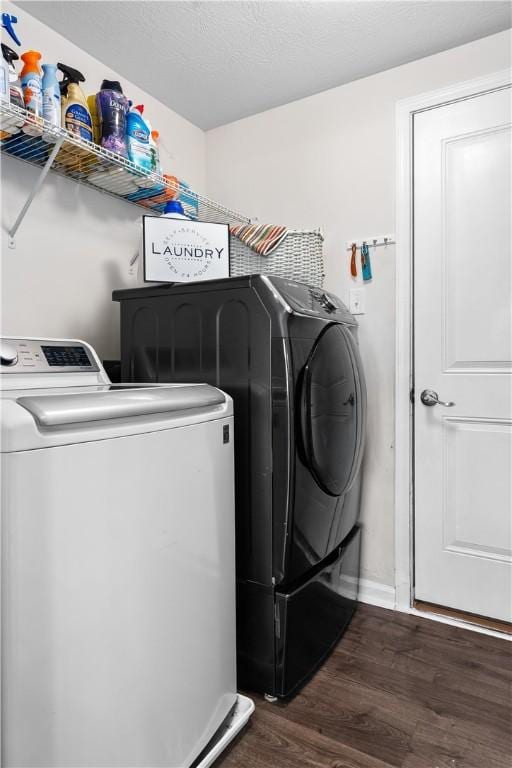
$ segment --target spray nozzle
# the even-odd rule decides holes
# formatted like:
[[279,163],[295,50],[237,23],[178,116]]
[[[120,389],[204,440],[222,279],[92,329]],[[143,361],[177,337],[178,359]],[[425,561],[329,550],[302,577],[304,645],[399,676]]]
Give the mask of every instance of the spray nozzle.
[[63,74],[63,80],[59,84],[61,95],[66,95],[68,86],[71,83],[76,83],[85,82],[85,78],[82,73],[75,69],[61,63],[57,63],[57,67]]
[[21,46],[21,43],[14,29],[13,25],[17,23],[18,20],[16,16],[4,12],[1,16],[1,26],[6,30],[9,35],[18,46]]
[[1,43],[1,46],[3,57],[8,63],[10,66],[14,61],[20,59],[17,53],[4,43]]

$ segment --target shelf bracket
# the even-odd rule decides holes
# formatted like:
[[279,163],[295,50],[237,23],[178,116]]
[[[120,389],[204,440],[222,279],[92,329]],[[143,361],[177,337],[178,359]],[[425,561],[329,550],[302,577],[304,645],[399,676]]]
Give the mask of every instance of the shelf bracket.
[[15,241],[15,235],[35,197],[39,191],[66,137],[60,137],[57,140],[47,160],[42,168],[37,180],[13,225],[8,233],[8,247],[12,249],[16,248]]

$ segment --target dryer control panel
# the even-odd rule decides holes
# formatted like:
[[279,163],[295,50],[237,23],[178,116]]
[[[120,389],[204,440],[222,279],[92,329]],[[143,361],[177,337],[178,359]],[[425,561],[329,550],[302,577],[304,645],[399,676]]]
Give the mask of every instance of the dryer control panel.
[[320,317],[331,318],[337,322],[356,325],[358,323],[338,297],[322,288],[314,287],[272,276],[268,279],[294,311],[301,313]]
[[36,340],[8,338],[0,340],[0,362],[2,374],[6,373],[29,374],[27,373],[91,372],[99,370],[96,362],[85,345],[71,341]]

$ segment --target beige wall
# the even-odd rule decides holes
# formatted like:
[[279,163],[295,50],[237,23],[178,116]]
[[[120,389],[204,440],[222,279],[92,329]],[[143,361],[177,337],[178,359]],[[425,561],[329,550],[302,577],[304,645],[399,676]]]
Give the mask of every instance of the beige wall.
[[[321,227],[325,235],[326,286],[347,302],[351,283],[345,241],[356,238],[395,232],[395,104],[400,99],[510,67],[511,32],[504,32],[316,95],[207,132],[207,193],[258,219],[299,228]],[[373,282],[365,287],[366,314],[360,317],[360,343],[366,371],[369,394],[369,415],[362,516],[365,528],[362,576],[390,586],[394,583],[393,528],[394,454],[395,280],[394,247],[379,250],[373,261]]]
[[[13,223],[37,177],[37,171],[15,159],[2,156],[2,270],[2,334],[83,338],[92,343],[102,357],[117,357],[119,353],[118,305],[111,302],[111,293],[114,288],[134,286],[138,277],[129,274],[129,260],[137,249],[140,235],[140,208],[50,174],[33,204],[16,237],[16,250],[7,249],[7,230]],[[1,10],[14,12],[18,17],[18,29],[25,50],[32,47],[42,52],[44,61],[66,63],[82,71],[87,78],[83,88],[86,95],[98,91],[103,78],[120,80],[128,97],[146,106],[146,113],[154,128],[158,129],[172,156],[162,151],[164,169],[181,177],[201,191],[205,186],[205,133],[199,129],[22,10],[5,2]],[[65,12],[73,12],[68,2]],[[3,31],[2,41],[8,40]]]

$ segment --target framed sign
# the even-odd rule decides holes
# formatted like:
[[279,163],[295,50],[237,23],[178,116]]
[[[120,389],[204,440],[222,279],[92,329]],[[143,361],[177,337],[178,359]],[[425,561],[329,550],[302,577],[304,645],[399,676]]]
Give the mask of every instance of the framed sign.
[[144,282],[187,282],[229,277],[229,228],[227,224],[208,223],[169,217],[143,216]]

